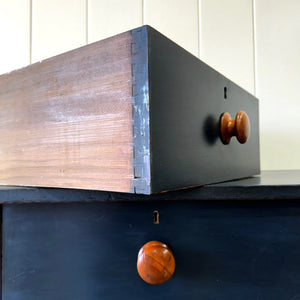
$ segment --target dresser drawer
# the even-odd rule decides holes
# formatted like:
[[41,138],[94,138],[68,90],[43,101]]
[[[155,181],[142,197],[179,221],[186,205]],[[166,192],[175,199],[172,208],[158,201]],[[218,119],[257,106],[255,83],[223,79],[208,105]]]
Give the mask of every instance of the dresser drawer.
[[[187,202],[170,202],[117,202],[53,204],[4,204],[3,209],[3,299],[17,300],[54,299],[73,300],[90,299],[231,299],[295,299],[300,293],[299,277],[300,273],[300,205],[297,201],[271,202],[239,202],[235,201]],[[160,285],[152,285],[145,282],[139,277],[136,266],[139,249],[146,243],[154,240],[161,241],[170,246],[174,255],[176,265],[174,274],[170,280]],[[153,211],[159,212],[159,224],[153,224]]]
[[[260,173],[258,102],[256,98],[149,26],[144,26],[119,35],[88,45],[10,73],[0,76],[0,184],[90,189],[143,194],[149,194],[245,177]],[[232,116],[221,123],[221,118],[226,112]],[[229,140],[230,135],[237,135]]]

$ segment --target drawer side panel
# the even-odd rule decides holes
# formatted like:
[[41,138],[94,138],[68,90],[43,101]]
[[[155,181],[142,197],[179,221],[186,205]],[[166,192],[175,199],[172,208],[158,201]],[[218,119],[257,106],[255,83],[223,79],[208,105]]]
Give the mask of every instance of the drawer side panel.
[[127,32],[34,64],[25,68],[0,76],[0,184],[9,185],[40,186],[108,190],[122,192],[130,192],[133,188],[132,113],[132,105],[131,101],[132,91],[131,52],[132,37],[131,32]]

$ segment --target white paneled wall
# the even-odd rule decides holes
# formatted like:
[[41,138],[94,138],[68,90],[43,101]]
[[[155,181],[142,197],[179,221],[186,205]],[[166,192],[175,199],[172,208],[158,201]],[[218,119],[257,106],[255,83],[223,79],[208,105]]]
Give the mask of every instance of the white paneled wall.
[[97,0],[0,0],[0,34],[1,38],[0,57],[0,74],[46,58],[145,24],[149,24],[201,59],[260,99],[261,159],[262,169],[300,169],[300,123],[297,117],[300,110],[300,0],[281,0],[275,1],[263,0]]
[[143,0],[88,0],[88,42],[94,42],[108,37],[143,25]]
[[261,118],[261,157],[262,167],[266,169],[273,169],[278,168],[287,169],[300,168],[300,53],[300,0],[295,0],[275,1],[261,0],[257,0],[255,4],[256,20],[256,48],[257,70],[257,94],[260,100]]
[[253,25],[252,0],[229,0],[225,1],[215,0],[201,0],[201,41],[200,45],[201,49],[201,59],[222,73],[253,94],[255,93],[254,82],[254,56],[253,33]]
[[198,16],[199,9],[197,0],[144,0],[144,23],[153,27],[193,54],[197,56],[199,55],[199,20]]
[[29,64],[30,62],[30,17],[31,13],[30,0],[0,0],[0,39],[1,43],[0,50],[0,74],[5,73]]

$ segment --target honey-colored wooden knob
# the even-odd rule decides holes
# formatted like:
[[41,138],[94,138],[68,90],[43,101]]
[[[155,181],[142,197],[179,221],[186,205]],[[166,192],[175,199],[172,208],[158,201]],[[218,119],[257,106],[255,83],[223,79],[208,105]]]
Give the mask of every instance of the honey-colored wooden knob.
[[246,112],[242,111],[239,111],[236,116],[235,120],[232,120],[230,114],[226,112],[222,114],[220,121],[220,133],[221,139],[224,144],[229,144],[232,136],[236,136],[238,141],[242,144],[244,144],[247,140],[250,134],[250,122]]
[[140,250],[138,254],[137,263],[137,269],[140,276],[143,280],[150,284],[161,284],[165,282],[171,278],[175,270],[175,260],[172,252],[169,246],[159,241],[150,241],[143,246]]

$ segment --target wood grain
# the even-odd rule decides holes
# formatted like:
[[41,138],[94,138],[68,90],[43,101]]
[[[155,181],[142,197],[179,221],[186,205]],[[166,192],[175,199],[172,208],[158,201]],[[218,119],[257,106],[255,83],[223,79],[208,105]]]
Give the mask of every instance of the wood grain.
[[0,77],[0,184],[78,188],[108,190],[130,193],[133,179],[132,154],[132,118],[131,97],[132,93],[131,76],[131,33],[128,32],[43,61]]
[[175,260],[172,252],[169,246],[162,242],[158,241],[151,241],[143,245],[138,254],[137,263],[137,269],[140,276],[147,283],[156,285],[161,284],[169,280],[172,276],[175,270]]

